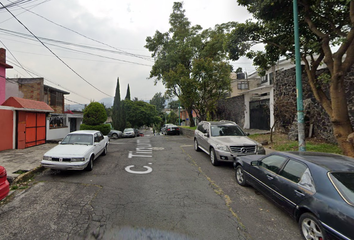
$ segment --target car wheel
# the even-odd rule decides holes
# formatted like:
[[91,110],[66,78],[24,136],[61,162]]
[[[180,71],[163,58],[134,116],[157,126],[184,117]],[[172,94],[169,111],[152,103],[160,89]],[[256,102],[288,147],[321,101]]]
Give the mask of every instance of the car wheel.
[[116,139],[120,138],[119,137],[118,134],[114,133],[113,135],[112,133],[112,137]]
[[94,159],[93,155],[92,155],[86,168],[84,169],[87,171],[92,171],[93,167],[93,163]]
[[210,159],[213,166],[215,166],[219,165],[219,161],[217,160],[214,148],[211,148],[210,153]]
[[196,151],[200,151],[199,146],[196,138],[194,141],[194,150]]
[[323,228],[320,223],[314,215],[310,213],[305,213],[300,216],[299,225],[301,233],[304,239],[311,239],[315,240],[320,239],[324,240],[328,239]]
[[106,144],[105,147],[102,153],[103,157],[104,156],[107,154],[108,150],[108,146]]
[[236,180],[238,184],[242,186],[246,186],[247,185],[245,177],[244,171],[241,165],[239,165],[236,167],[235,176]]

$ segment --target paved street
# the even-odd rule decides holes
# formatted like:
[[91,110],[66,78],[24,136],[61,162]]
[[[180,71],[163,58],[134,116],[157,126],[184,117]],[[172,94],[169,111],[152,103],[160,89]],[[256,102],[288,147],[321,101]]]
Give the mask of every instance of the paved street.
[[36,177],[34,185],[26,190],[18,191],[11,202],[0,207],[0,236],[5,239],[172,239],[288,239],[300,239],[299,231],[294,221],[252,188],[243,188],[237,185],[234,179],[234,171],[231,164],[223,164],[217,168],[212,166],[207,155],[193,150],[193,139],[182,136],[153,136],[150,132],[146,132],[144,137],[136,138],[111,140],[108,155],[99,157],[94,163],[93,172],[79,171],[59,171],[47,170]]

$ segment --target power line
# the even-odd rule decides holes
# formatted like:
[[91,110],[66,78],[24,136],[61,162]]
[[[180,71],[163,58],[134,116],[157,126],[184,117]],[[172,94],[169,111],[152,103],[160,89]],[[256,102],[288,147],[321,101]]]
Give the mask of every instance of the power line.
[[88,84],[100,92],[108,96],[112,97],[111,95],[107,94],[96,87],[89,82],[78,73],[72,68],[67,64],[57,55],[48,47],[34,34],[18,19],[17,19],[15,15],[13,15],[0,1],[0,3],[15,19],[29,32],[46,48],[59,60],[67,67],[79,77],[83,80]]
[[126,51],[124,51],[108,44],[102,42],[94,39],[85,35],[82,34],[76,31],[66,27],[48,19],[43,16],[29,10],[21,6],[19,6],[23,9],[31,13],[48,21],[53,24],[63,28],[67,30],[77,34],[92,41],[96,42],[109,47],[117,50],[126,54],[127,55],[132,56],[143,59],[144,60],[148,60],[143,58],[143,57],[136,54],[130,53]]

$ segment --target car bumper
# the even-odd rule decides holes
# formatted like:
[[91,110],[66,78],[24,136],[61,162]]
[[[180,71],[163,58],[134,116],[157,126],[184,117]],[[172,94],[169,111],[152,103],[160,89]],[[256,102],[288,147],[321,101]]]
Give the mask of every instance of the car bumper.
[[42,160],[41,162],[41,166],[52,169],[61,170],[82,170],[86,168],[89,162],[90,161],[80,162],[69,163],[63,162],[55,162],[46,160]]
[[1,200],[7,196],[10,190],[9,187],[9,183],[6,179],[5,184],[4,182],[1,186],[0,184],[0,200]]
[[234,152],[228,152],[216,149],[215,150],[215,154],[218,161],[227,162],[232,162],[237,159],[235,158],[239,156],[251,155],[264,155],[265,153],[265,151],[261,151],[257,153],[242,154],[242,155],[239,154]]

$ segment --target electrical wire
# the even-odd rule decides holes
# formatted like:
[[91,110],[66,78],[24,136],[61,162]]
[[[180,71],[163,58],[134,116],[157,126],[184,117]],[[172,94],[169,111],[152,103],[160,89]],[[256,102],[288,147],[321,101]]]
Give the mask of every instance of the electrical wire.
[[112,96],[102,91],[89,82],[78,73],[65,62],[57,55],[48,47],[33,33],[18,19],[17,20],[16,16],[3,5],[1,1],[0,3],[7,11],[8,12],[24,27],[27,31],[31,33],[31,35],[35,37],[39,42],[59,60],[67,67],[73,72],[80,78],[92,87],[98,91],[110,97],[112,97]]

